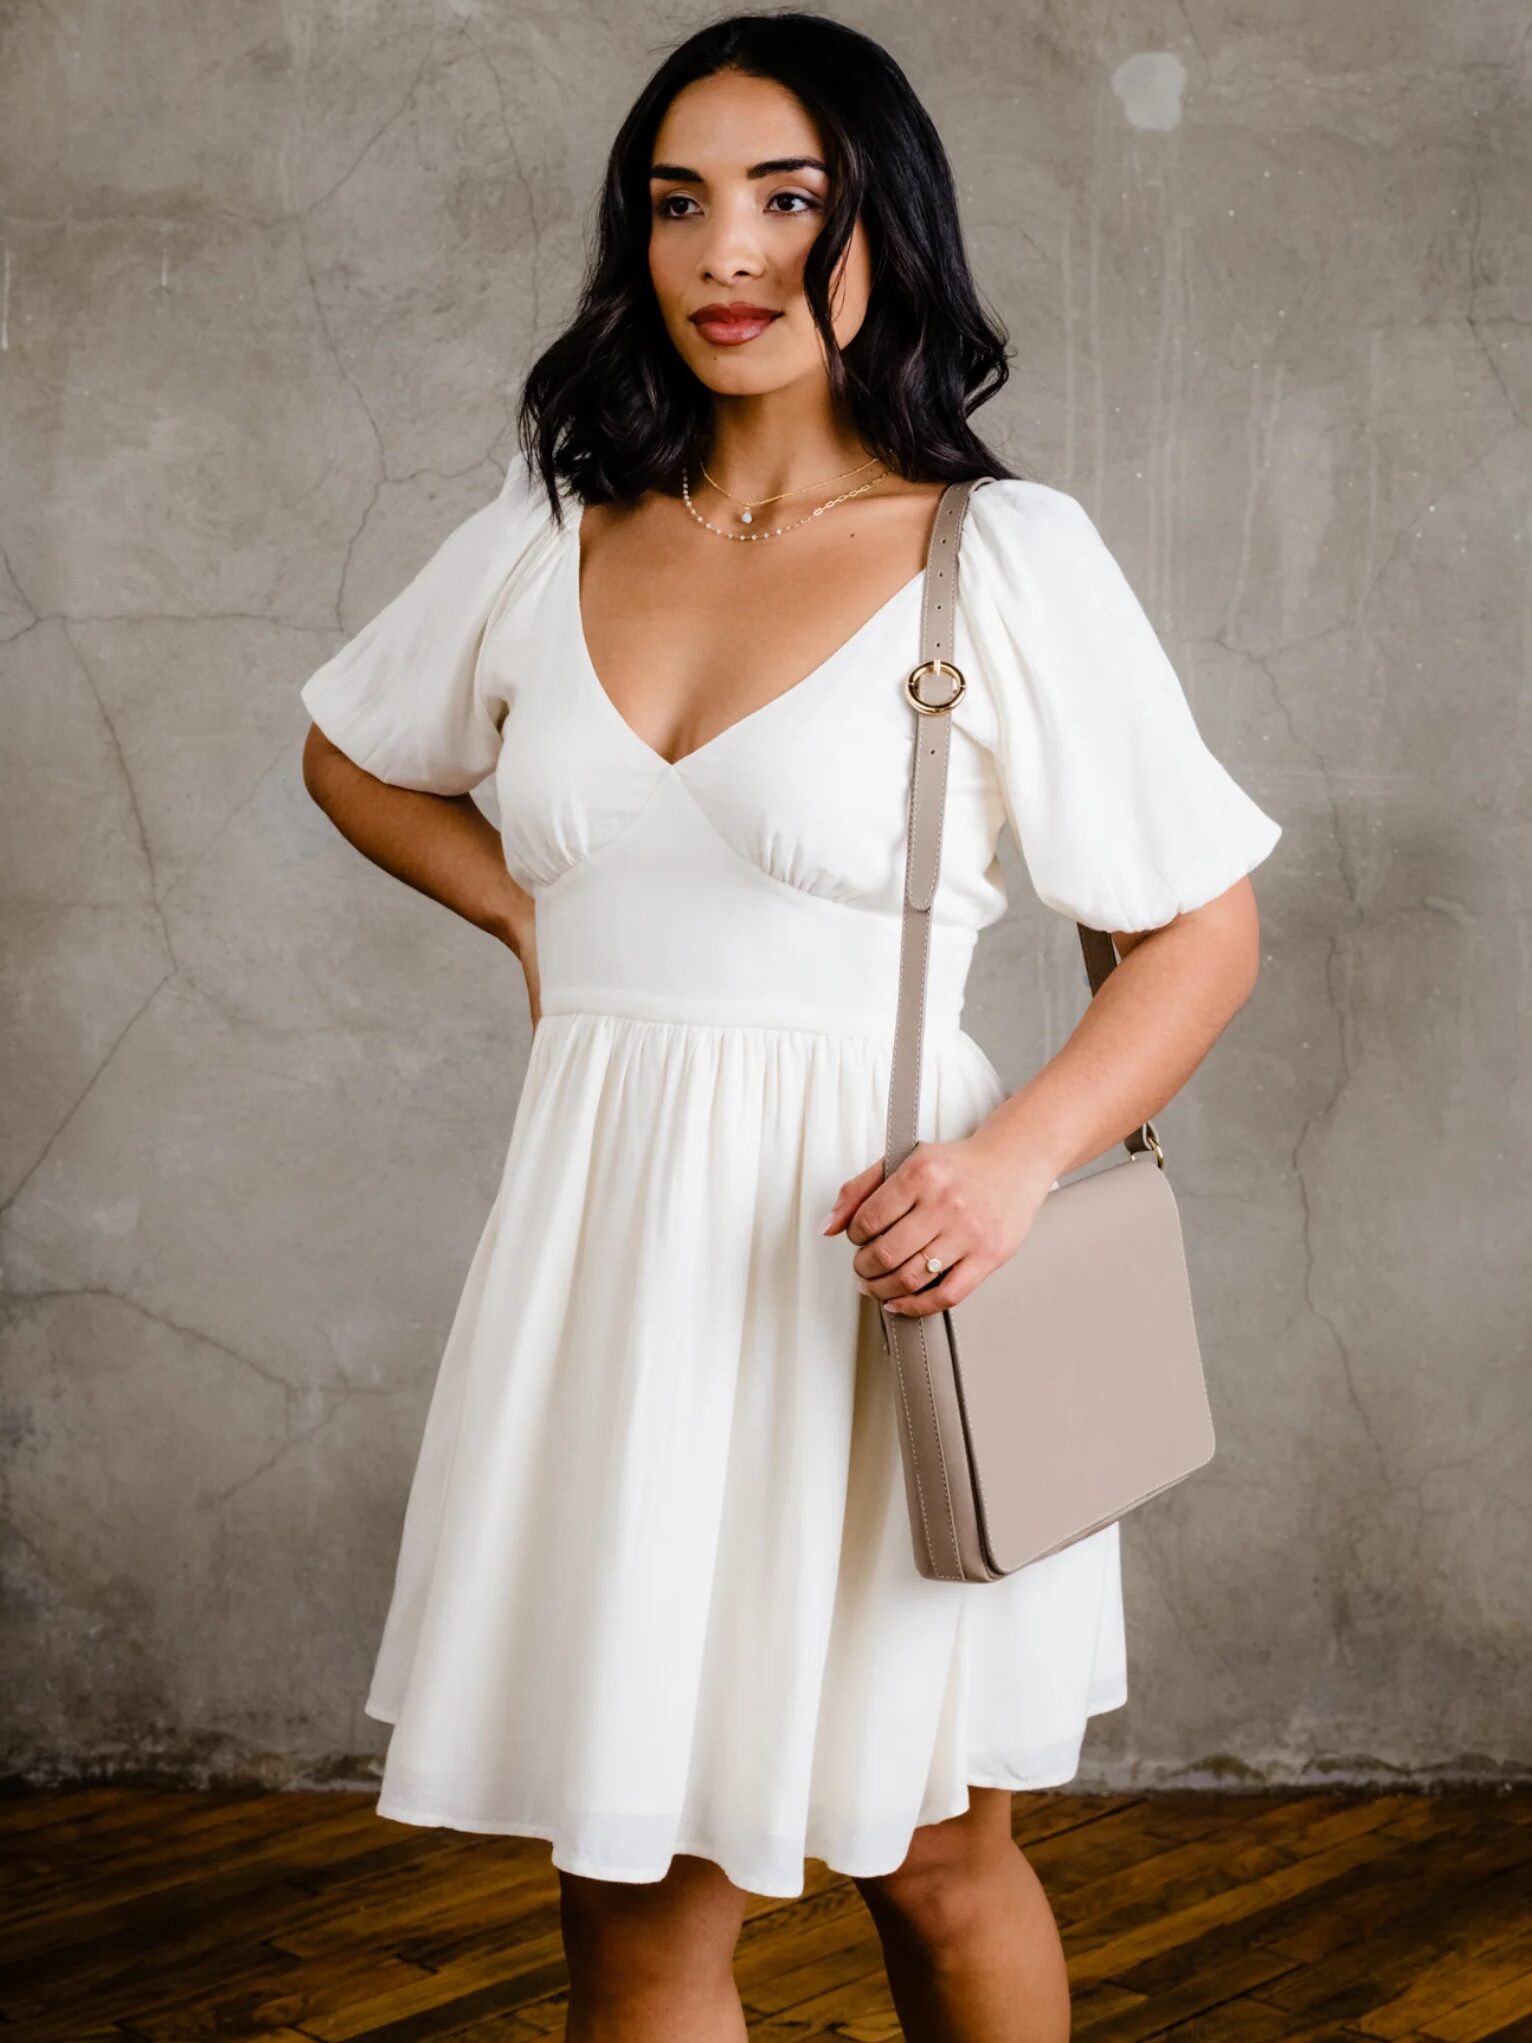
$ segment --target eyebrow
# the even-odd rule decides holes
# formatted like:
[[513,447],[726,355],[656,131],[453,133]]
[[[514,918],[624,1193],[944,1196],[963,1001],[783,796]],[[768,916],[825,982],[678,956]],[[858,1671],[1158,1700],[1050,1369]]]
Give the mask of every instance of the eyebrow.
[[[756,179],[806,168],[816,170],[827,174],[827,167],[823,161],[812,156],[804,155],[772,159],[750,166],[746,173],[747,177]],[[698,184],[706,182],[701,173],[688,167],[674,164],[657,163],[651,169],[649,179]]]

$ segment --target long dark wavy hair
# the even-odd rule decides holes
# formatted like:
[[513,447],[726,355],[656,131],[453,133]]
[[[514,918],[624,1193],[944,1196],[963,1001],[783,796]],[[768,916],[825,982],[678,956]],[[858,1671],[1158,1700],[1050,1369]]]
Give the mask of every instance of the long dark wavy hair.
[[[664,326],[648,269],[652,148],[669,103],[686,85],[728,69],[778,82],[797,97],[821,131],[831,185],[824,220],[804,264],[804,294],[824,346],[830,390],[872,452],[897,474],[917,482],[1013,475],[970,428],[969,415],[1002,388],[1008,377],[1006,331],[981,302],[964,252],[952,171],[936,129],[899,65],[877,41],[843,24],[804,11],[730,14],[692,33],[667,56],[645,85],[614,138],[606,169],[596,234],[574,320],[531,367],[521,398],[517,427],[528,462],[542,474],[555,518],[562,522],[561,482],[586,503],[631,500],[650,488],[676,493],[684,461],[694,457],[711,422],[712,395],[679,355]],[[830,281],[859,216],[868,238],[871,267],[870,301],[861,327],[843,351],[835,339],[827,300]]]

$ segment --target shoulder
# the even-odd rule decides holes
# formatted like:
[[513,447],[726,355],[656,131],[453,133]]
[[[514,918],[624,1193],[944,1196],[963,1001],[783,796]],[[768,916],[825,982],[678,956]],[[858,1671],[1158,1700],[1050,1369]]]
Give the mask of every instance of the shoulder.
[[[419,577],[422,594],[440,588],[452,602],[485,606],[494,599],[505,600],[556,553],[560,528],[555,521],[548,491],[538,470],[518,447],[514,452],[497,491],[449,531]],[[565,496],[565,532],[571,513]]]
[[1097,630],[1138,628],[1140,608],[1127,574],[1084,505],[1064,489],[1025,479],[1001,478],[986,481],[972,493],[968,515],[972,539],[964,538],[961,582],[967,579],[971,603],[992,598],[1014,616],[1073,620],[1071,629],[1084,631],[1092,619]]
[[[509,522],[531,535],[544,525],[553,525],[553,504],[541,473],[518,444],[513,450],[497,497],[485,509],[493,509],[502,522]],[[557,494],[564,507],[565,517],[578,514],[578,502],[572,491],[560,485]]]
[[1025,552],[1046,554],[1052,560],[1062,555],[1089,556],[1104,544],[1089,513],[1076,497],[1060,488],[1034,480],[1018,478],[988,478],[973,489],[967,515],[973,530],[997,549],[1012,549],[1023,555],[1016,564],[1025,565]]

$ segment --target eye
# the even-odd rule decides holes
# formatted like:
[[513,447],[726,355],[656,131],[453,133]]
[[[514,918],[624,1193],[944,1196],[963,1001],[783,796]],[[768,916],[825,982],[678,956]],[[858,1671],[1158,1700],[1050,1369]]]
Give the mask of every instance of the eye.
[[665,195],[657,202],[655,210],[658,217],[668,219],[686,217],[679,212],[670,210],[678,201],[690,205],[696,204],[689,194],[682,192],[674,192]]
[[[773,194],[768,204],[769,211],[778,198],[796,202],[790,209],[795,212],[799,210],[819,210],[820,201],[811,194],[799,191],[780,191]],[[777,209],[787,211],[788,207]]]

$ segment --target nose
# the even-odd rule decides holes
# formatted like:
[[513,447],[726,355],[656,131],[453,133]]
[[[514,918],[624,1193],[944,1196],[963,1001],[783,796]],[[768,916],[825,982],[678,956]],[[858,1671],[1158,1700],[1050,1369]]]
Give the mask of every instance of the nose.
[[702,276],[711,282],[728,283],[764,274],[765,264],[759,238],[759,225],[753,201],[747,197],[743,203],[719,205],[713,212],[706,244],[701,252]]

